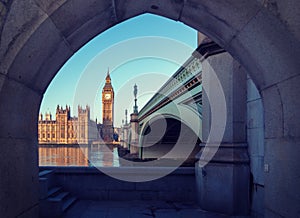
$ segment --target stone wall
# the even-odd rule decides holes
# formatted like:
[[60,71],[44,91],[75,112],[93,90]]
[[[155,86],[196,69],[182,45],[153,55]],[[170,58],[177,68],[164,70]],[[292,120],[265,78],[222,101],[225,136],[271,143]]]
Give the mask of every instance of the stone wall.
[[[167,176],[157,180],[145,182],[130,182],[118,180],[108,176],[95,168],[87,167],[43,167],[39,169],[55,169],[54,177],[57,186],[62,186],[64,190],[68,191],[73,195],[81,199],[92,200],[110,200],[114,201],[147,200],[180,201],[195,201],[195,175],[194,168],[180,168]],[[140,169],[136,169],[139,175],[143,172],[152,173],[156,173],[157,169],[156,168],[146,169]],[[128,168],[124,167],[117,173],[121,174],[128,173]],[[117,169],[111,168],[111,172]]]
[[199,155],[200,159],[196,167],[196,173],[199,203],[202,209],[230,215],[248,215],[250,211],[249,193],[250,183],[250,173],[249,160],[247,148],[246,125],[246,73],[243,67],[227,52],[223,52],[218,54],[214,54],[208,57],[203,63],[203,98],[202,129],[203,141]]
[[247,82],[247,136],[248,150],[250,158],[251,178],[251,185],[250,189],[251,193],[251,213],[258,217],[263,217],[264,211],[264,133],[263,106],[261,97],[252,80],[248,75]]
[[300,21],[299,23],[300,16],[299,9],[300,5],[300,1],[296,0],[260,0],[258,1],[262,1],[264,6],[274,15],[290,30],[291,34],[292,32],[299,40],[300,34]]

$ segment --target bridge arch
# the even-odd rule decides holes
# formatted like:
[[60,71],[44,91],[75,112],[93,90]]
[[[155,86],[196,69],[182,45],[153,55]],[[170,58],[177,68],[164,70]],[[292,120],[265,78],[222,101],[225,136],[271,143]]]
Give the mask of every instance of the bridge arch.
[[[186,24],[204,33],[224,48],[246,68],[262,94],[265,108],[266,144],[266,156],[268,161],[274,165],[272,169],[284,167],[275,162],[276,158],[284,161],[290,159],[290,169],[288,165],[281,171],[299,170],[296,159],[290,157],[294,154],[299,154],[299,142],[300,132],[299,103],[298,98],[300,78],[299,74],[300,64],[298,59],[300,55],[299,34],[292,25],[285,25],[285,17],[279,17],[273,14],[259,1],[215,1],[198,1],[192,0],[140,1],[126,0],[98,1],[94,0],[82,1],[67,0],[55,1],[32,1],[13,0],[1,3],[2,13],[0,20],[1,41],[0,54],[0,117],[1,121],[0,136],[3,151],[0,156],[1,162],[1,190],[8,190],[2,196],[5,201],[2,206],[7,217],[35,213],[38,201],[37,154],[37,123],[39,106],[46,88],[60,68],[77,50],[95,36],[112,26],[129,18],[145,13],[154,13]],[[276,171],[266,175],[266,199],[273,195],[272,188],[281,187],[288,188],[284,181],[273,182],[278,175]],[[276,205],[280,205],[280,200],[275,200],[273,206],[268,205],[272,210],[281,212]],[[285,149],[285,159],[280,158],[280,146],[283,142]],[[292,181],[292,171],[285,176]],[[21,179],[16,181],[15,174]],[[276,196],[285,196],[282,192]]]
[[172,159],[170,158],[182,160],[182,164],[191,166],[194,164],[196,155],[200,150],[200,145],[201,141],[199,137],[191,127],[183,120],[179,117],[175,116],[171,114],[159,114],[152,117],[144,123],[141,129],[140,140],[141,158],[146,159],[159,159],[161,158]]

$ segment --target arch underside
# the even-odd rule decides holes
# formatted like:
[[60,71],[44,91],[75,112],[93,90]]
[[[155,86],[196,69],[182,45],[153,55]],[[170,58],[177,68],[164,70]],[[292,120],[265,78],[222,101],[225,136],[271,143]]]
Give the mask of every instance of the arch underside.
[[196,133],[187,125],[179,118],[173,115],[165,114],[160,114],[160,116],[155,116],[149,119],[143,126],[141,130],[140,139],[140,145],[141,149],[140,153],[140,157],[145,160],[162,159],[168,159],[172,162],[172,159],[182,159],[183,166],[194,166],[196,159],[196,155],[200,150],[200,146],[201,141]]
[[[268,19],[272,20],[271,15],[266,12],[264,6],[254,1],[250,2],[246,1],[233,2],[229,4],[221,2],[216,3],[192,1],[156,1],[152,2],[144,1],[98,1],[92,0],[83,2],[68,0],[64,1],[34,1],[25,4],[20,1],[13,1],[6,18],[7,22],[2,26],[1,49],[0,56],[2,61],[1,72],[10,78],[19,82],[40,93],[44,92],[54,76],[69,57],[95,36],[109,28],[129,18],[145,13],[152,13],[182,22],[204,33],[228,51],[247,68],[259,89],[263,89],[285,79],[299,74],[291,71],[285,73],[285,77],[276,74],[271,76],[267,72],[283,67],[276,63],[268,63],[270,59],[276,57],[267,57],[263,48],[269,48],[268,53],[277,52],[281,45],[280,41],[285,40],[282,49],[286,49],[289,43],[293,44],[293,36],[285,34],[286,30],[277,22],[272,23],[260,22]],[[296,58],[288,56],[285,61],[289,61],[292,66]],[[21,7],[25,7],[21,16],[17,12]],[[275,27],[277,32],[276,37],[273,33]],[[297,53],[297,48],[289,47]],[[255,30],[255,36],[249,34]],[[270,69],[264,69],[267,64]],[[273,30],[270,34],[267,30]],[[243,11],[246,7],[248,12]],[[21,75],[26,72],[26,76]],[[282,54],[283,57],[288,55]]]

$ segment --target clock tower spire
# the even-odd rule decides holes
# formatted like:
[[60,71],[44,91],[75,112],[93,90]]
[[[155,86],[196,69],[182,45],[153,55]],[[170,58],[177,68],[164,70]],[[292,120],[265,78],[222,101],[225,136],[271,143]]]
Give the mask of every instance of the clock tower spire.
[[102,113],[103,119],[102,136],[101,134],[102,139],[106,142],[112,142],[113,138],[114,130],[113,124],[114,118],[113,113],[114,115],[114,91],[111,83],[111,79],[110,74],[108,69],[106,78],[105,79],[105,84],[102,91]]

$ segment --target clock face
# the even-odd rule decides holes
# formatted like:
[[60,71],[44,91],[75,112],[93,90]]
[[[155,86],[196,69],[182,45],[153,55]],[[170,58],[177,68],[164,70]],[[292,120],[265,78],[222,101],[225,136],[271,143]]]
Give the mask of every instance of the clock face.
[[111,94],[105,94],[105,99],[110,99],[111,98]]

